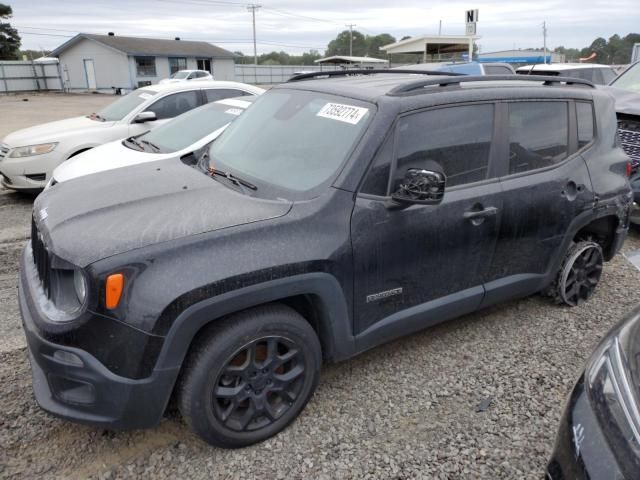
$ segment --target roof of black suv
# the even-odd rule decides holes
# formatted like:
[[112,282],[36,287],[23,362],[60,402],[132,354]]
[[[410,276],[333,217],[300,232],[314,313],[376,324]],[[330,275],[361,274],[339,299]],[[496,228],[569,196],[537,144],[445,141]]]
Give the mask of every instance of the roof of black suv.
[[411,93],[427,93],[441,90],[426,90],[425,87],[453,86],[469,88],[490,87],[540,87],[544,85],[558,85],[569,88],[576,86],[595,88],[593,84],[585,80],[560,77],[532,76],[471,76],[439,72],[416,71],[411,73],[407,70],[385,71],[374,71],[317,72],[295,76],[288,82],[279,86],[279,88],[292,88],[317,91],[338,95],[347,96],[365,101],[374,102],[381,96],[400,95]]

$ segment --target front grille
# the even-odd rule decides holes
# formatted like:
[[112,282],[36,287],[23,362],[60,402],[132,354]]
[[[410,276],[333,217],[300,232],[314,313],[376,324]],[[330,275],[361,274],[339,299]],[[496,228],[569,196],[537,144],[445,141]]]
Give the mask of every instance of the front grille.
[[0,159],[4,158],[7,155],[9,151],[9,147],[5,144],[0,144]]
[[618,120],[618,134],[624,151],[631,159],[633,164],[636,165],[640,163],[640,122],[630,121],[631,120]]
[[50,255],[43,241],[40,233],[38,230],[34,219],[32,219],[31,238],[33,259],[40,280],[43,288],[48,298],[51,298],[51,291],[50,287],[51,279]]

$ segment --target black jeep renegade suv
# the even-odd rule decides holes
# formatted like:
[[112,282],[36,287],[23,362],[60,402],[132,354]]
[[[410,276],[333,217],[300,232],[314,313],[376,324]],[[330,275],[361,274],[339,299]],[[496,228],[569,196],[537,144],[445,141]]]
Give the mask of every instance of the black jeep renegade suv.
[[56,185],[38,197],[34,206],[32,239],[22,255],[20,303],[31,359],[35,397],[44,410],[65,418],[116,429],[157,425],[173,393],[186,423],[210,444],[242,447],[277,434],[301,412],[317,385],[322,361],[339,361],[400,336],[508,299],[544,292],[558,302],[575,305],[589,298],[598,282],[603,262],[615,256],[626,236],[631,198],[627,172],[629,160],[617,143],[614,100],[585,81],[561,78],[465,77],[410,74],[399,72],[317,79],[307,74],[270,90],[228,128],[201,159],[168,160],[113,170]]

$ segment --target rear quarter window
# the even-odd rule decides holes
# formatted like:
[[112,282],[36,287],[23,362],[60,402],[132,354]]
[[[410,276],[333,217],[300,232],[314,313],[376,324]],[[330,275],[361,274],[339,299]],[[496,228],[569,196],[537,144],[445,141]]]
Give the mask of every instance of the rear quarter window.
[[578,134],[578,148],[582,148],[591,143],[595,135],[595,129],[593,109],[593,105],[589,102],[576,102],[576,110]]

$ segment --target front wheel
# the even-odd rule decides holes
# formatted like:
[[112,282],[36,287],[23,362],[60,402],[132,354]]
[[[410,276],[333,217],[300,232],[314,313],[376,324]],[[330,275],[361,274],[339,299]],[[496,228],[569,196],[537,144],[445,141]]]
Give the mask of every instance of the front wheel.
[[318,383],[321,360],[321,348],[316,334],[307,321],[294,310],[284,305],[268,305],[232,315],[214,325],[200,337],[187,358],[179,384],[179,408],[186,422],[195,433],[212,445],[228,448],[244,447],[264,440],[278,433],[297,417],[311,397]]
[[580,241],[571,245],[566,255],[556,279],[547,292],[559,303],[563,303],[570,306],[577,306],[588,300],[593,294],[601,276],[603,265],[603,254],[601,246],[597,243],[592,241]]

